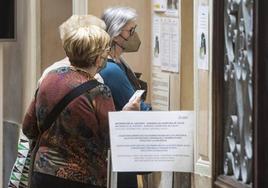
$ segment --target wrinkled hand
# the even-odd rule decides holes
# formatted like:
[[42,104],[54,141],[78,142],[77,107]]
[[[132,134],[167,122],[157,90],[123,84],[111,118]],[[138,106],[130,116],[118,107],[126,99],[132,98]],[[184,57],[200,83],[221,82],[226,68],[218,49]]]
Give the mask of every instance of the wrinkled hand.
[[135,100],[130,101],[124,106],[122,110],[125,111],[139,111],[140,109],[140,107],[141,97],[138,97],[134,99]]

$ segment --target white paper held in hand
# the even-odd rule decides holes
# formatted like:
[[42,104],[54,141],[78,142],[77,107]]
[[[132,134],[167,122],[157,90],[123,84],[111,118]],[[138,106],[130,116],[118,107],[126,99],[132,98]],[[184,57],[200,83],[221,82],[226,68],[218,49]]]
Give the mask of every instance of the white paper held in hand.
[[133,101],[137,98],[142,96],[142,94],[146,91],[144,90],[136,90],[136,91],[129,100],[129,102]]

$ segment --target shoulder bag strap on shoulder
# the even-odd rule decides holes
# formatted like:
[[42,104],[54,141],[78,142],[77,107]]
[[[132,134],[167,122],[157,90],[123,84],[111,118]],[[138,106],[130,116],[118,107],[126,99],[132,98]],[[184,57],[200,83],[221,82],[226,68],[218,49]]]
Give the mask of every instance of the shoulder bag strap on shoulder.
[[57,117],[66,106],[75,98],[79,96],[85,92],[92,89],[101,84],[101,83],[94,79],[86,82],[78,86],[72,90],[61,99],[54,107],[45,119],[44,122],[41,132],[43,132],[50,128],[50,127]]

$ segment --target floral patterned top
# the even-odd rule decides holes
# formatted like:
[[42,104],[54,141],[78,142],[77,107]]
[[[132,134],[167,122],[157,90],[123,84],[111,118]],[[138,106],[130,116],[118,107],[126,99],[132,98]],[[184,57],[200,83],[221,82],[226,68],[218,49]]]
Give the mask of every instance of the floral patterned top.
[[[35,160],[34,171],[74,181],[100,186],[106,186],[107,150],[109,143],[108,112],[115,111],[114,105],[110,90],[108,87],[102,84],[85,93],[71,101],[67,107],[63,110],[49,129],[42,134],[38,151]],[[86,76],[68,67],[62,67],[50,72],[44,79],[40,85],[35,99],[32,102],[25,116],[23,123],[23,133],[30,139],[37,139],[39,131],[38,126],[41,125],[48,114],[52,109],[69,91],[88,80]]]

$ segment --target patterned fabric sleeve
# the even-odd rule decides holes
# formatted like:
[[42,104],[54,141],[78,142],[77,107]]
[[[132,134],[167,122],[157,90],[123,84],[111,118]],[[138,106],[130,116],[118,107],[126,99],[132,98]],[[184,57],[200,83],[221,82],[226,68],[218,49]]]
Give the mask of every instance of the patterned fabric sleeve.
[[[99,122],[100,128],[100,133],[101,139],[105,140],[106,145],[107,143],[106,147],[109,146],[109,127],[106,125],[109,125],[108,120],[108,112],[115,111],[115,108],[110,89],[106,86],[102,86],[101,89],[102,95],[97,96],[96,99],[96,100],[101,102],[96,103],[95,109],[96,111],[96,115]],[[100,98],[106,98],[105,100]]]
[[24,117],[24,118],[22,126],[23,133],[30,139],[37,139],[39,131],[38,130],[36,115],[35,103],[35,99],[33,99]]

